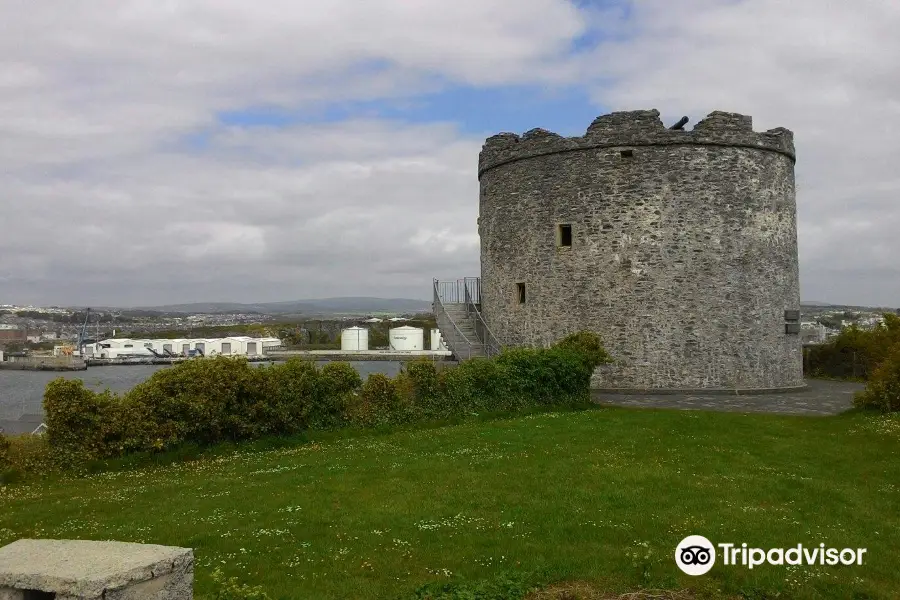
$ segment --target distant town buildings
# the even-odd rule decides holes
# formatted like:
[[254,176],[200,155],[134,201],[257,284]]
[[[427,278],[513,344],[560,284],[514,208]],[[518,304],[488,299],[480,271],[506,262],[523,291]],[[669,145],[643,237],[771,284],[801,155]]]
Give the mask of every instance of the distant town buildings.
[[4,328],[0,330],[0,344],[7,342],[23,342],[27,341],[27,334],[24,329],[16,328]]

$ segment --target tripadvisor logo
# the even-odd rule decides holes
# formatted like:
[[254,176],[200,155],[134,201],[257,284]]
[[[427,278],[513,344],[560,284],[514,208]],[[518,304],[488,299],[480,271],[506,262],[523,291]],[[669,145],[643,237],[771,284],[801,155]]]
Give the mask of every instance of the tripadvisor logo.
[[689,575],[696,576],[705,574],[712,568],[715,563],[715,549],[713,544],[707,538],[697,535],[691,535],[682,540],[677,546],[675,554],[676,563],[681,570]]
[[863,556],[868,550],[864,548],[826,548],[824,543],[811,547],[805,547],[801,544],[790,548],[774,548],[766,550],[759,548],[750,548],[745,542],[739,546],[733,543],[720,543],[715,545],[703,536],[691,535],[682,540],[676,548],[675,554],[676,564],[686,574],[696,576],[706,574],[716,563],[716,547],[721,551],[722,564],[728,566],[744,566],[750,569],[765,564],[780,566],[785,565],[863,565]]

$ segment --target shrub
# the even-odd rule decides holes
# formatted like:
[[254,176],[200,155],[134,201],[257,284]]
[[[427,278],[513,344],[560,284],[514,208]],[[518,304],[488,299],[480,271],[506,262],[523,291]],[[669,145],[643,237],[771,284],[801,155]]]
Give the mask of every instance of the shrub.
[[603,346],[601,337],[593,332],[583,331],[568,335],[561,340],[554,344],[553,348],[571,350],[583,356],[590,366],[592,370],[603,364],[614,362]]
[[47,384],[43,403],[45,418],[47,442],[52,449],[55,459],[62,464],[74,464],[88,460],[107,456],[108,446],[105,439],[108,427],[108,408],[116,399],[108,392],[100,395],[85,388],[82,380],[58,378]]
[[328,429],[346,426],[371,427],[428,419],[456,418],[482,412],[509,412],[532,406],[568,406],[588,400],[590,380],[594,367],[610,360],[595,334],[581,333],[568,336],[550,349],[508,349],[495,358],[464,361],[455,368],[438,371],[436,364],[426,359],[408,362],[396,379],[374,373],[364,382],[350,363],[330,363],[320,370],[312,361],[294,359],[282,364],[256,368],[243,359],[220,357],[187,361],[157,372],[123,396],[89,391],[80,380],[56,379],[47,386],[44,402],[48,430],[45,445],[60,466],[120,456],[134,452],[159,452],[190,444],[198,448],[225,441],[238,441],[268,435],[289,434],[308,429]]
[[460,363],[457,367],[443,371],[439,375],[439,401],[436,415],[443,418],[463,416],[484,411],[499,410],[495,408],[504,404],[506,378],[502,376],[497,360],[471,359]]
[[282,364],[259,368],[261,395],[265,402],[257,417],[265,426],[266,434],[292,433],[307,428],[310,420],[310,414],[319,394],[319,373],[314,362],[294,358]]
[[354,397],[348,407],[348,419],[353,426],[364,427],[375,427],[383,425],[404,423],[410,420],[411,406],[407,398],[403,397],[395,381],[383,374],[373,373],[362,385],[359,394]]
[[504,410],[515,410],[526,402],[535,406],[562,405],[570,405],[586,401],[590,395],[590,381],[595,364],[596,355],[564,347],[547,350],[519,349],[504,352],[497,358],[497,362],[507,380],[507,392],[514,400],[512,405],[504,406]]
[[891,348],[900,341],[900,316],[886,313],[882,324],[871,329],[864,330],[854,326],[845,329],[827,343],[806,348],[804,352],[804,367],[808,375],[818,377],[830,377],[842,379],[868,379],[886,357]]
[[396,380],[397,387],[401,395],[411,404],[415,406],[421,418],[441,418],[442,414],[442,401],[440,385],[440,381],[435,363],[427,358],[421,358],[404,364]]
[[266,388],[260,385],[261,375],[244,360],[227,357],[216,357],[207,359],[186,361],[156,372],[146,381],[133,388],[125,397],[128,411],[134,415],[125,437],[125,449],[165,450],[190,440],[204,445],[226,440],[236,440],[256,437],[267,432],[259,416],[266,408],[260,393]]
[[363,384],[362,379],[357,370],[347,362],[330,362],[321,369],[319,380],[320,386],[316,401],[310,410],[309,427],[315,429],[329,429],[341,427],[347,423],[347,414],[348,408]]
[[0,472],[4,471],[10,467],[11,467],[10,450],[10,443],[1,431],[0,433]]
[[893,345],[886,357],[870,376],[865,390],[857,394],[854,400],[855,406],[863,408],[875,408],[885,412],[893,412],[900,411],[900,343]]

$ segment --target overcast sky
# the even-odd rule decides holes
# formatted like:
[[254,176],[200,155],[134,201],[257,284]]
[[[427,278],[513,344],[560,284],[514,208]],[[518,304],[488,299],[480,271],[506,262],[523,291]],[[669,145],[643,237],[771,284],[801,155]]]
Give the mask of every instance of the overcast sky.
[[660,0],[573,2],[562,0],[270,0],[262,3],[245,0],[0,0],[0,303],[139,305],[197,301],[271,301],[344,295],[430,298],[432,279],[479,275],[477,158],[485,136],[540,127],[579,136],[595,116],[612,110],[659,109],[667,125],[686,113],[694,123],[714,109],[751,114],[757,131],[784,125],[796,133],[802,297],[839,303],[900,305],[900,4],[895,0]]

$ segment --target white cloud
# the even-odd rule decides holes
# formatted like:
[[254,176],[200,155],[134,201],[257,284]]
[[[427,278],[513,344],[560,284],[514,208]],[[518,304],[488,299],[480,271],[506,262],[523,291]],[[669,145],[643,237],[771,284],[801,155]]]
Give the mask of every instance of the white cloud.
[[[900,303],[898,211],[891,209],[900,188],[895,165],[900,135],[900,81],[895,76],[900,48],[900,5],[887,0],[844,3],[713,0],[640,0],[631,9],[579,10],[565,0],[461,0],[454,3],[406,0],[248,3],[242,0],[70,0],[63,11],[54,4],[0,0],[0,302],[142,304],[211,299],[259,301],[330,295],[386,294],[429,297],[431,277],[457,277],[478,274],[476,158],[483,139],[463,134],[454,122],[412,124],[357,115],[350,121],[283,127],[225,128],[216,119],[220,112],[272,106],[315,112],[335,103],[389,98],[414,103],[419,95],[462,83],[483,87],[536,82],[552,90],[580,81],[599,103],[612,109],[659,108],[671,122],[686,113],[695,121],[714,108],[753,114],[758,130],[782,125],[796,131],[803,295],[833,301]],[[608,40],[583,56],[571,56],[568,48],[590,27]],[[184,139],[202,132],[209,136],[203,149],[186,149]],[[546,122],[568,127],[567,115],[548,115]]]
[[[286,154],[303,160],[297,165],[261,162],[242,163],[213,142],[209,154],[194,157],[157,155],[133,156],[89,169],[89,177],[60,183],[29,181],[16,183],[6,192],[29,203],[13,203],[4,224],[4,276],[22,281],[24,289],[45,289],[86,302],[112,296],[131,304],[145,304],[181,298],[228,297],[271,299],[338,293],[350,295],[399,288],[407,295],[428,296],[431,275],[478,272],[477,250],[470,245],[418,244],[417,232],[437,225],[463,239],[471,236],[477,214],[477,186],[472,158],[479,151],[480,141],[462,141],[445,126],[347,122],[326,126],[299,126],[277,131],[258,129],[242,132],[242,142],[249,153],[270,151],[287,138],[297,149]],[[418,274],[406,282],[388,279],[398,271]],[[192,289],[198,281],[207,283],[204,289]]]
[[[216,114],[260,105],[307,109],[338,101],[409,97],[457,82],[489,84],[526,80],[553,81],[565,76],[567,44],[584,28],[578,12],[565,1],[539,0],[512,5],[502,0],[407,2],[403,0],[251,3],[243,1],[72,0],[62,11],[57,5],[0,0],[0,153],[3,218],[0,222],[0,296],[39,302],[155,303],[170,300],[222,298],[272,300],[303,296],[398,292],[428,297],[431,275],[467,275],[478,271],[477,252],[471,245],[438,244],[421,247],[410,241],[420,230],[438,227],[449,236],[471,237],[477,212],[475,168],[480,143],[443,124],[408,125],[367,120],[314,126],[242,129],[219,127]],[[186,135],[210,131],[209,149],[196,153],[174,150]]]
[[[797,176],[802,289],[805,298],[846,302],[865,302],[900,305],[900,242],[897,237],[900,213],[894,206],[900,197],[900,173],[895,164],[900,152],[900,54],[900,4],[887,0],[860,0],[853,2],[822,2],[818,0],[689,1],[646,0],[635,3],[628,39],[599,45],[593,57],[585,59],[585,68],[606,82],[593,88],[595,100],[616,109],[657,107],[673,122],[684,113],[692,116],[694,122],[715,108],[753,115],[757,131],[782,125],[794,131],[798,155]],[[594,15],[607,28],[617,28],[623,16],[608,12]],[[848,269],[856,272],[853,286],[845,285]]]

